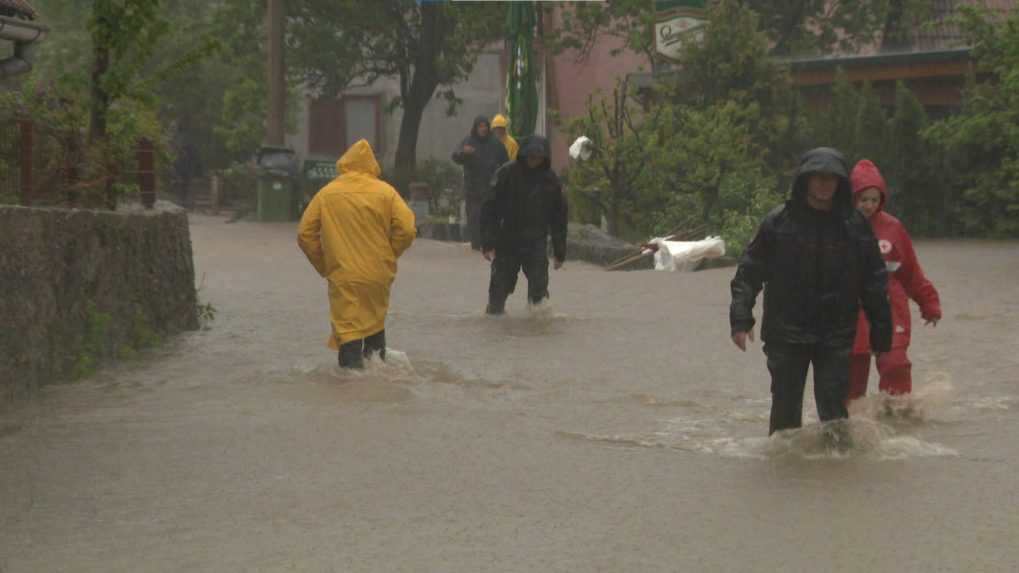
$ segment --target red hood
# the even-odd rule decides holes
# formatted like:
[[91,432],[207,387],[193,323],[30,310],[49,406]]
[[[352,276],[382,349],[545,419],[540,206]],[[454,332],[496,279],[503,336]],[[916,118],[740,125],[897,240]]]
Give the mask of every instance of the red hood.
[[865,190],[872,187],[877,188],[881,194],[881,199],[878,211],[881,211],[887,201],[888,192],[886,183],[880,172],[874,163],[866,159],[862,159],[854,167],[851,173],[851,180],[853,192],[853,200],[854,205],[858,199],[859,194]]

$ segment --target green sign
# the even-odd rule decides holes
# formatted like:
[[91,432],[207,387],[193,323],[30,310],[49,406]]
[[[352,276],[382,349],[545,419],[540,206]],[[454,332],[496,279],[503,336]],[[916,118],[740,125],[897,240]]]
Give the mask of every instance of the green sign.
[[331,161],[313,160],[306,160],[303,164],[303,172],[306,179],[313,180],[330,181],[337,176],[335,162]]
[[701,29],[706,22],[705,9],[705,0],[655,0],[656,17],[655,32],[656,51],[668,58],[674,59],[678,58],[685,43],[700,38]]

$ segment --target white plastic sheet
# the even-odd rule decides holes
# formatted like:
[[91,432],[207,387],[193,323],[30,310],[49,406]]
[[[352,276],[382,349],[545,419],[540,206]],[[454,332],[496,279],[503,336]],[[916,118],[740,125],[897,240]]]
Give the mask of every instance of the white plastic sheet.
[[703,259],[719,258],[725,255],[725,243],[719,236],[705,238],[700,241],[672,241],[659,238],[652,239],[649,243],[657,245],[658,249],[655,253],[655,270],[662,271],[680,272],[693,271]]

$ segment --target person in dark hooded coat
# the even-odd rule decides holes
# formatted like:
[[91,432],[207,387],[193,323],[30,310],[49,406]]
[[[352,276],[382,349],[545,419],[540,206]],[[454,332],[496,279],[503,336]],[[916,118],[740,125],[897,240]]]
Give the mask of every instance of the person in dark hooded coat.
[[733,342],[744,352],[748,340],[753,340],[754,315],[752,311],[759,291],[764,288],[764,310],[761,334],[771,378],[772,403],[769,433],[802,426],[802,403],[808,366],[813,364],[815,400],[821,422],[849,418],[846,406],[849,383],[850,356],[857,328],[857,317],[861,304],[870,324],[870,347],[876,352],[888,352],[891,342],[891,325],[886,268],[872,230],[867,220],[854,208],[847,164],[841,154],[832,148],[816,148],[802,156],[793,186],[791,198],[766,216],[742,256],[731,286],[730,326]]
[[482,204],[496,170],[509,161],[505,146],[491,132],[490,124],[486,116],[478,116],[474,121],[471,132],[452,153],[452,160],[464,168],[464,192],[468,234],[473,250],[481,250],[481,216]]
[[483,207],[482,244],[484,257],[492,263],[487,314],[503,314],[508,296],[514,292],[519,271],[523,270],[528,281],[528,302],[536,305],[549,297],[548,242],[551,235],[552,249],[556,269],[561,268],[566,258],[567,206],[560,181],[551,167],[549,142],[542,136],[531,136],[523,140],[516,160],[506,164],[496,172],[493,185]]

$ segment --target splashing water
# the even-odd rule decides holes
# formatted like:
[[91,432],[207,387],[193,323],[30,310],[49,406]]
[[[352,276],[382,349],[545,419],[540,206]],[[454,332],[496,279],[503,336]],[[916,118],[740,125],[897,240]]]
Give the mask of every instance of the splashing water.
[[713,417],[677,417],[665,420],[660,431],[645,433],[601,435],[578,432],[558,432],[563,437],[614,446],[670,449],[737,459],[755,459],[760,460],[792,457],[810,460],[844,460],[858,457],[881,461],[925,457],[956,456],[958,452],[942,445],[925,441],[913,436],[899,435],[894,427],[871,418],[862,416],[825,423],[809,422],[801,428],[780,431],[769,437],[761,436],[741,437],[725,435],[733,430],[732,425],[751,419],[758,423],[763,416],[752,416],[736,411]]
[[557,313],[549,300],[548,299],[536,304],[530,304],[527,306],[528,314],[531,318],[541,320],[547,320],[559,318],[565,318],[565,316]]
[[957,400],[959,393],[952,383],[950,375],[946,372],[936,372],[928,375],[926,382],[921,385],[917,391],[911,394],[891,395],[883,392],[870,394],[852,402],[849,409],[851,417],[862,417],[874,420],[881,419],[918,423],[941,419]]

